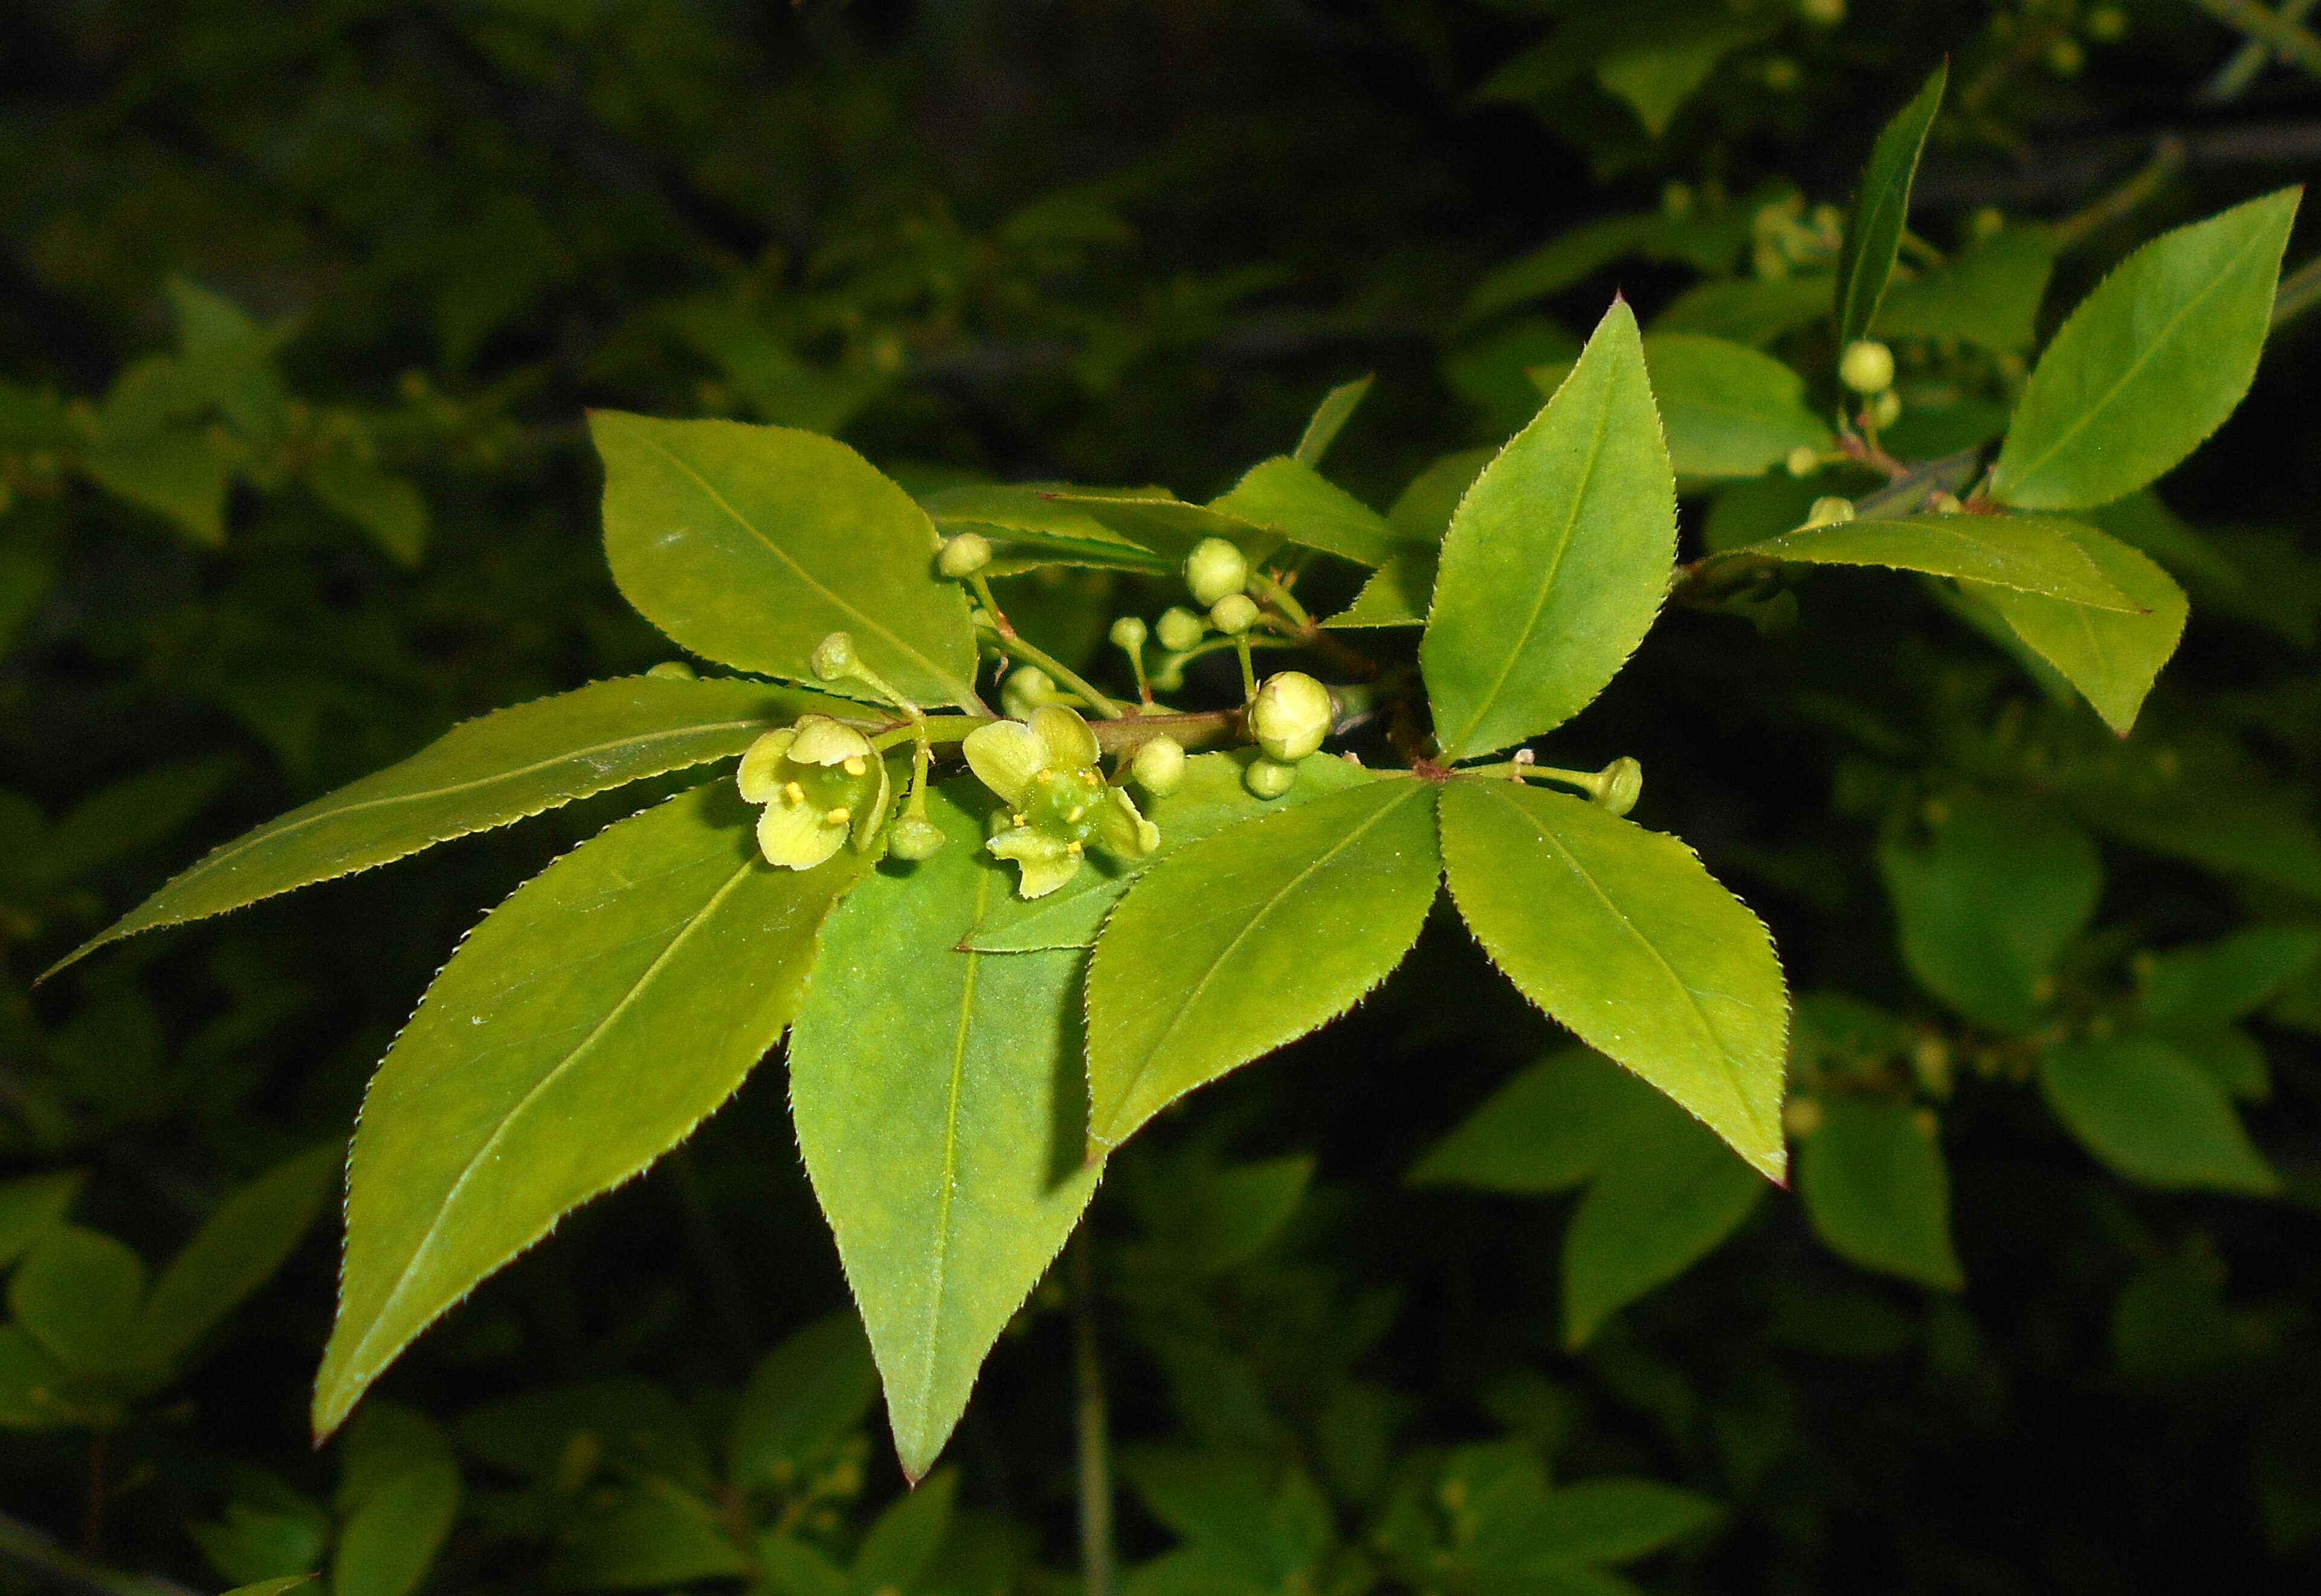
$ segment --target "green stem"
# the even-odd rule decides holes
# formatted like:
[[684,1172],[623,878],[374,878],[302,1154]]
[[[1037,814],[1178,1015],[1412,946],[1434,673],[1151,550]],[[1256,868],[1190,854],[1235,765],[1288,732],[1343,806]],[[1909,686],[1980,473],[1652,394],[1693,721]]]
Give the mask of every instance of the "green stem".
[[986,576],[979,573],[969,577],[969,585],[992,621],[993,628],[1002,638],[1012,643],[1018,641],[1018,636],[994,597]]
[[1056,658],[1018,636],[1002,638],[1005,652],[1019,657],[1042,668],[1059,683],[1081,694],[1097,712],[1107,719],[1116,720],[1125,718],[1129,712]]
[[1315,624],[1310,616],[1291,594],[1285,585],[1267,575],[1252,572],[1248,583],[1257,589],[1267,601],[1274,604],[1302,633],[1312,631]]
[[1112,1596],[1115,1582],[1112,1488],[1109,1465],[1107,1409],[1097,1336],[1092,1242],[1085,1227],[1071,1243],[1071,1281],[1078,1395],[1076,1408],[1079,1525],[1085,1596]]
[[2321,258],[2316,258],[2281,280],[2278,288],[2271,322],[2271,329],[2275,331],[2321,304]]
[[951,743],[961,741],[979,727],[994,723],[992,718],[962,716],[942,716],[914,721],[872,736],[869,740],[874,749],[881,752],[915,739],[923,748],[933,742]]
[[1252,663],[1250,639],[1245,633],[1234,637],[1233,640],[1235,648],[1244,686],[1244,703],[1253,700],[1257,690]]
[[2271,50],[2275,55],[2315,76],[2321,77],[2321,38],[2286,14],[2249,0],[2192,0],[2198,8]]

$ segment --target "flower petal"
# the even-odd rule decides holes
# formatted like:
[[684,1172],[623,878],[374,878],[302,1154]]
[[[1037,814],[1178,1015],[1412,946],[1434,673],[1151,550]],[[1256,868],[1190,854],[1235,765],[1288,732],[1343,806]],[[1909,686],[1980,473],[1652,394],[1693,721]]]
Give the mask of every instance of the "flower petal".
[[1081,862],[1081,854],[1060,841],[1027,828],[1018,827],[1001,833],[987,841],[987,849],[997,857],[1015,861],[1020,866],[1019,895],[1025,899],[1038,898],[1059,888],[1075,875]]
[[832,857],[847,839],[848,825],[829,823],[824,813],[806,804],[775,800],[762,810],[757,826],[757,839],[761,852],[771,865],[795,870],[809,870]]
[[1050,762],[1047,745],[1026,723],[1004,720],[978,728],[965,739],[961,748],[973,772],[983,784],[1013,808],[1021,805],[1032,778]]
[[1159,829],[1142,816],[1129,794],[1123,788],[1108,788],[1095,814],[1097,843],[1109,852],[1124,858],[1137,858],[1153,851],[1159,847]]
[[1035,710],[1027,723],[1048,748],[1047,765],[1058,767],[1083,768],[1097,765],[1101,756],[1100,747],[1083,717],[1067,706],[1048,703]]
[[742,757],[736,778],[741,796],[751,803],[764,803],[774,798],[783,779],[779,773],[781,765],[787,757],[796,736],[795,729],[787,727],[766,732],[752,743]]
[[788,754],[793,760],[822,766],[838,765],[850,758],[872,757],[873,750],[867,738],[858,730],[825,716],[810,714],[800,718],[795,724],[796,736]]

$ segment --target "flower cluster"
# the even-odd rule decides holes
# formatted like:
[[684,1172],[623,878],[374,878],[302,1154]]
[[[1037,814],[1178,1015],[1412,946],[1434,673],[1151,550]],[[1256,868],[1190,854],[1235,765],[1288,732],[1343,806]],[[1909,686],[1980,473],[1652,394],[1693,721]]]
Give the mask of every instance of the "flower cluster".
[[1007,805],[1009,824],[987,842],[989,852],[1020,866],[1019,894],[1030,900],[1057,890],[1075,875],[1090,844],[1125,860],[1155,852],[1160,843],[1158,827],[1143,818],[1124,788],[1107,785],[1097,765],[1100,752],[1096,738],[1081,717],[1069,708],[1053,704],[1036,707],[1026,720],[997,721],[976,730],[964,741],[963,751],[973,773]]
[[831,858],[851,835],[858,849],[868,848],[888,806],[890,786],[885,764],[861,732],[826,716],[808,714],[791,726],[765,733],[744,753],[736,779],[743,800],[764,806],[756,829],[760,849],[771,865],[796,870],[809,870]]

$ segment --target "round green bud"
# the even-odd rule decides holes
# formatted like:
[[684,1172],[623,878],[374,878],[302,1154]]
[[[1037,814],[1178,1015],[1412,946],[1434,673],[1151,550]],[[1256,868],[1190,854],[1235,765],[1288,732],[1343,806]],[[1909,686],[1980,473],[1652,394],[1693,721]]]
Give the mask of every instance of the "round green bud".
[[1633,757],[1622,757],[1606,766],[1599,775],[1600,786],[1595,795],[1595,803],[1616,816],[1624,816],[1632,812],[1640,798],[1643,785],[1643,770],[1640,763]]
[[1164,734],[1147,741],[1138,748],[1131,763],[1131,775],[1137,784],[1153,797],[1166,796],[1182,785],[1188,756],[1177,739]]
[[2066,77],[2076,76],[2083,67],[2085,59],[2084,49],[2076,39],[2059,37],[2049,45],[2047,52],[2047,65],[2057,76]]
[[1768,89],[1783,93],[1795,89],[1802,80],[1802,71],[1796,61],[1787,56],[1775,56],[1765,59],[1761,68],[1761,80]]
[[1249,712],[1250,729],[1261,748],[1271,759],[1291,765],[1317,751],[1334,722],[1334,706],[1327,688],[1309,675],[1289,670],[1269,676],[1260,686]]
[[974,532],[963,532],[948,539],[942,546],[937,560],[938,569],[944,577],[963,580],[981,571],[991,562],[993,552],[991,545],[986,538]]
[[1037,667],[1024,666],[1011,673],[1003,685],[1001,693],[1003,712],[1013,720],[1028,720],[1033,711],[1053,701],[1060,694],[1057,684],[1048,673]]
[[856,657],[850,633],[841,630],[829,633],[814,649],[810,662],[815,676],[825,682],[835,681],[851,675],[856,663]]
[[1683,182],[1671,180],[1664,186],[1661,199],[1661,213],[1672,221],[1682,221],[1690,215],[1694,208],[1695,195],[1692,188]]
[[1874,340],[1860,340],[1848,346],[1841,356],[1840,376],[1845,386],[1865,395],[1875,394],[1891,386],[1895,374],[1895,363],[1890,348]]
[[681,660],[671,660],[658,663],[644,673],[650,678],[660,680],[691,681],[696,679],[696,672],[690,665]]
[[1802,479],[1814,475],[1821,468],[1822,461],[1820,452],[1808,445],[1799,445],[1789,452],[1786,460],[1787,470],[1793,478]]
[[1206,606],[1214,606],[1229,595],[1240,594],[1246,585],[1249,574],[1246,558],[1239,548],[1225,540],[1213,537],[1201,540],[1188,556],[1182,567],[1186,583],[1196,601]]
[[2119,6],[2107,5],[2096,6],[2086,14],[2083,26],[2089,37],[2099,42],[2114,42],[2124,37],[2128,30],[2129,21],[2127,14]]
[[1809,1096],[1797,1096],[1789,1099],[1782,1108],[1782,1119],[1785,1130],[1793,1138],[1805,1139],[1818,1132],[1825,1122],[1825,1113],[1818,1100]]
[[949,839],[942,829],[923,815],[906,814],[894,822],[888,832],[889,851],[895,857],[908,862],[919,862],[930,857],[941,849]]
[[1272,800],[1284,795],[1296,782],[1297,766],[1261,757],[1251,764],[1244,774],[1244,784],[1252,794],[1262,800]]
[[1259,613],[1258,606],[1243,593],[1232,593],[1216,601],[1211,609],[1210,620],[1218,630],[1231,637],[1239,637],[1249,631],[1255,625]]
[[1880,428],[1891,427],[1899,420],[1903,410],[1903,403],[1899,392],[1890,387],[1875,395],[1869,407],[1873,424]]
[[1847,9],[1846,0],[1798,0],[1798,10],[1801,19],[1810,24],[1825,28],[1837,26],[1844,20]]
[[1971,237],[1978,240],[1988,239],[2003,231],[2006,225],[2005,212],[1995,206],[1984,206],[1972,213],[1968,221],[1968,231]]
[[1157,636],[1163,648],[1175,653],[1184,653],[1197,646],[1206,633],[1206,624],[1201,616],[1183,607],[1170,607],[1162,613],[1157,623]]
[[1110,627],[1109,637],[1114,645],[1132,654],[1139,652],[1143,647],[1149,636],[1148,625],[1140,618],[1131,615],[1117,618]]
[[1855,519],[1855,508],[1852,501],[1841,496],[1830,495],[1816,499],[1809,508],[1806,526],[1816,527],[1838,524]]

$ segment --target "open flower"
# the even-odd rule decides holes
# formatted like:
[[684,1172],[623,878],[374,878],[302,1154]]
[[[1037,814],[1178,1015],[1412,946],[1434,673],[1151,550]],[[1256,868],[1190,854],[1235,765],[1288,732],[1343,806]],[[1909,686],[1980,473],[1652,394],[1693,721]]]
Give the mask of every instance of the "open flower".
[[1158,828],[1142,817],[1124,789],[1106,785],[1097,764],[1099,747],[1084,720],[1067,707],[1045,704],[1024,721],[1002,721],[979,728],[966,739],[962,749],[974,774],[1007,804],[1009,823],[986,844],[992,855],[1019,864],[1019,894],[1027,899],[1040,897],[1063,885],[1076,872],[1091,843],[1121,858],[1136,858],[1156,850],[1160,840]]
[[770,865],[797,870],[810,869],[831,858],[852,834],[858,848],[867,848],[887,806],[889,787],[885,764],[861,732],[824,715],[806,715],[791,726],[765,733],[744,753],[736,779],[743,800],[763,805],[756,830],[760,848]]

